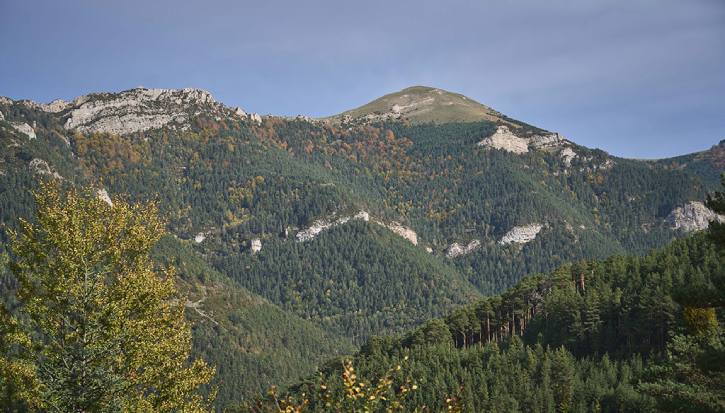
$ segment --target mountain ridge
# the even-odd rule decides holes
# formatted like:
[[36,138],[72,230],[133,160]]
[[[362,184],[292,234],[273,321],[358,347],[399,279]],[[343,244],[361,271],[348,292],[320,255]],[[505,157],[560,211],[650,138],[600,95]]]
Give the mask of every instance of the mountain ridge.
[[[104,132],[126,134],[166,127],[188,130],[190,120],[197,116],[204,115],[219,120],[225,117],[236,118],[261,124],[263,116],[216,100],[210,92],[201,88],[147,88],[141,86],[117,92],[101,91],[80,95],[70,100],[55,99],[48,103],[42,103],[29,99],[14,99],[0,95],[0,105],[20,105],[29,109],[62,117],[65,129],[86,132]],[[376,98],[358,107],[333,115],[315,118],[304,114],[293,116],[269,114],[264,117],[311,122],[331,122],[336,124],[359,125],[393,121],[411,122],[411,124],[489,121],[510,129],[508,140],[517,136],[525,138],[559,136],[561,140],[567,140],[556,133],[519,121],[462,94],[430,86],[414,85]],[[722,141],[708,149],[662,158],[621,158],[647,162],[660,162],[672,159],[705,158],[715,151],[721,165],[725,165],[725,145]],[[24,133],[32,137],[33,131],[29,124],[16,124]],[[6,117],[0,112],[0,121]],[[504,148],[513,148],[507,143]]]

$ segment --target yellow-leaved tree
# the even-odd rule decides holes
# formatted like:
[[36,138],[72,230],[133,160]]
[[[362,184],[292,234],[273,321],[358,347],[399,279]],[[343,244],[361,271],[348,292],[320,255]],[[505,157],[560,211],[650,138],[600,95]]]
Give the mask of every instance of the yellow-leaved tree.
[[[46,411],[79,412],[164,412],[168,411],[193,412],[209,410],[212,395],[203,395],[199,389],[210,381],[215,371],[200,360],[190,361],[191,331],[184,317],[184,302],[176,291],[172,270],[156,270],[149,256],[150,250],[165,232],[155,204],[133,205],[116,198],[111,206],[89,191],[63,190],[56,184],[43,184],[35,194],[37,209],[37,223],[22,221],[20,233],[13,234],[10,268],[18,281],[19,319],[29,341],[21,353],[34,363],[34,380],[22,377],[33,386],[37,397],[30,404]],[[17,374],[32,372],[25,364],[18,364],[26,369]]]

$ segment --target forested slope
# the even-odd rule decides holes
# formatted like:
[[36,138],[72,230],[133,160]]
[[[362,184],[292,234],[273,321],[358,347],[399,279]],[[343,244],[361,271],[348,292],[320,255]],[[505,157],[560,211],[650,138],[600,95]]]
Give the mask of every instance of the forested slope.
[[347,339],[342,336],[329,333],[309,322],[285,311],[241,287],[226,276],[215,271],[186,245],[173,237],[167,236],[160,241],[155,250],[156,259],[161,265],[173,267],[178,275],[179,287],[187,296],[187,314],[193,322],[193,355],[201,357],[216,368],[217,373],[211,384],[218,389],[216,405],[222,407],[234,401],[264,393],[270,386],[289,383],[311,373],[318,365],[334,355],[349,354],[354,348]]
[[[421,390],[405,398],[407,408],[426,406],[433,411],[443,411],[453,398],[465,411],[657,411],[661,408],[677,411],[721,411],[725,406],[722,357],[723,340],[722,323],[697,321],[692,316],[694,310],[677,302],[687,287],[712,285],[725,271],[722,254],[702,233],[643,256],[620,256],[601,261],[584,261],[561,267],[549,274],[528,277],[503,294],[485,298],[455,311],[445,318],[432,320],[404,335],[371,338],[352,361],[362,377],[381,377],[389,367],[399,364],[404,367],[395,379],[397,384],[411,378]],[[340,373],[340,364],[332,362],[324,369],[326,386],[342,386],[336,378]],[[296,389],[311,396],[312,411],[320,400],[315,398],[314,379]]]

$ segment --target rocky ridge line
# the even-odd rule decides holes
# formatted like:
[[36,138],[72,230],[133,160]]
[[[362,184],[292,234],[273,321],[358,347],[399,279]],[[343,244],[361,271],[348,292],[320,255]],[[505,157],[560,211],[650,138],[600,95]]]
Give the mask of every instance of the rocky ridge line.
[[[240,108],[230,108],[216,101],[208,91],[193,88],[177,89],[156,89],[136,88],[118,93],[95,93],[78,97],[69,103],[59,99],[47,104],[41,104],[28,100],[14,101],[5,97],[0,97],[0,104],[7,105],[20,104],[32,109],[59,115],[64,122],[64,128],[68,130],[77,130],[81,132],[102,132],[120,134],[127,134],[165,127],[182,130],[187,130],[191,125],[191,121],[194,117],[204,114],[217,120],[232,116],[259,124],[263,120],[259,114],[246,112]],[[27,128],[20,126],[23,130],[27,135]]]

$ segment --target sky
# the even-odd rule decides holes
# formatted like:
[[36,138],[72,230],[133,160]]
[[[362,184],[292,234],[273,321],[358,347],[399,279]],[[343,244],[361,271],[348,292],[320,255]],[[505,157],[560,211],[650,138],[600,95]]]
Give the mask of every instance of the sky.
[[43,102],[101,91],[120,91],[139,86],[165,88],[195,87],[209,90],[220,102],[263,114],[325,116],[356,107],[385,94],[413,85],[432,86],[461,93],[519,120],[560,133],[582,145],[600,148],[616,155],[637,158],[658,158],[704,150],[725,138],[725,0],[581,0],[415,1],[401,0],[331,1],[135,0],[114,1],[106,0],[0,0],[0,95]]

